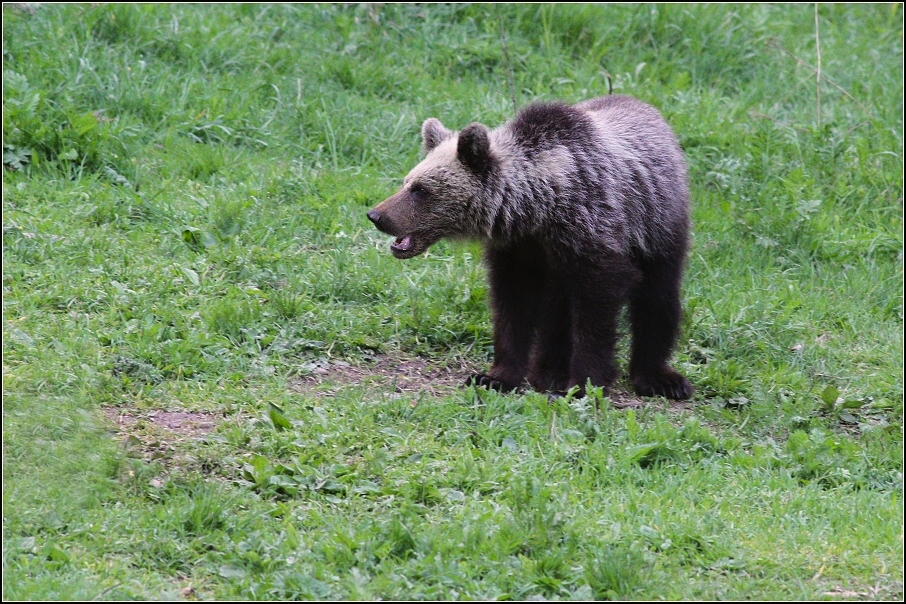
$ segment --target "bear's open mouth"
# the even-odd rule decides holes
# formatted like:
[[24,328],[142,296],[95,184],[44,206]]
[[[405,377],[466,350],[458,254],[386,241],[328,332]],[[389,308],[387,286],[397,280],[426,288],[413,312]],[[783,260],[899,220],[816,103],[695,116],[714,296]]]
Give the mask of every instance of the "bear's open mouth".
[[412,235],[407,235],[397,238],[390,246],[392,251],[396,252],[403,253],[409,252],[412,248]]
[[398,259],[408,259],[417,256],[426,250],[428,241],[422,235],[410,233],[396,238],[394,242],[390,244],[390,250],[393,256]]

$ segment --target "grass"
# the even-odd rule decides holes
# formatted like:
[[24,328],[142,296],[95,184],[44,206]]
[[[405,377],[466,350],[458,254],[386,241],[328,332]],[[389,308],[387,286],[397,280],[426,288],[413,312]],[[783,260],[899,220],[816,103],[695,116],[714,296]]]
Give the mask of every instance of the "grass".
[[[3,40],[3,599],[887,599],[903,598],[903,149],[902,6],[818,6],[822,77],[818,109],[814,5],[563,5],[4,5]],[[651,400],[641,409],[617,409],[601,393],[551,404],[538,393],[505,396],[463,388],[404,390],[328,372],[322,388],[297,388],[325,368],[391,366],[394,359],[417,357],[425,368],[487,363],[492,354],[485,277],[477,244],[441,242],[425,258],[396,262],[364,216],[418,159],[420,121],[433,115],[455,128],[477,120],[494,126],[511,117],[513,104],[553,98],[573,101],[608,93],[608,79],[615,93],[631,94],[658,106],[675,128],[690,164],[695,239],[684,289],[686,323],[675,361],[698,389],[689,406]],[[154,411],[203,413],[219,425],[200,440],[156,427]],[[134,420],[127,428],[109,420],[110,409]]]

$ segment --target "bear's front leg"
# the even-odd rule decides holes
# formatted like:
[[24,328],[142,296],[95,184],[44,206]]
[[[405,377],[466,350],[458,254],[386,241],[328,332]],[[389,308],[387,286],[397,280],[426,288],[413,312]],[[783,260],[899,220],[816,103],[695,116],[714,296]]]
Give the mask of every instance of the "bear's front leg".
[[570,371],[567,389],[578,386],[578,396],[584,396],[586,382],[609,390],[620,374],[615,359],[615,348],[617,340],[617,322],[620,311],[632,287],[639,277],[639,271],[624,257],[614,254],[602,254],[598,257],[576,260],[572,273],[573,281],[570,297],[570,304],[572,348],[570,360]]
[[502,391],[517,390],[524,382],[528,373],[529,358],[535,334],[539,311],[544,294],[544,255],[539,245],[531,241],[523,241],[503,247],[491,245],[486,249],[485,258],[488,267],[494,339],[494,362],[488,373],[470,376],[468,382],[491,389]]
[[530,363],[529,381],[535,390],[541,392],[558,392],[566,390],[570,371],[570,360],[572,352],[572,326],[570,306],[570,296],[571,284],[558,270],[550,270],[547,276],[547,285],[543,307],[539,313],[536,333]]

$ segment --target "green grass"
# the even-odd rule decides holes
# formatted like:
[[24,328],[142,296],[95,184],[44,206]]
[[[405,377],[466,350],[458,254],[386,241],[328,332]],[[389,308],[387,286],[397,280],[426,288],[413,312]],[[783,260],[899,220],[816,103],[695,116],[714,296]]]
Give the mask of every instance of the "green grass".
[[[681,599],[898,599],[903,597],[903,14],[901,5],[821,5],[818,16],[822,80],[818,107],[815,5],[275,5],[79,5],[3,7],[3,599]],[[656,399],[640,410],[617,410],[600,394],[551,404],[539,393],[503,396],[464,388],[441,396],[357,383],[295,388],[314,366],[418,356],[429,366],[488,363],[492,353],[485,278],[478,245],[441,242],[425,257],[399,263],[364,216],[418,160],[420,123],[432,115],[457,128],[476,120],[495,126],[512,116],[511,68],[517,104],[551,98],[576,101],[615,90],[659,106],[677,133],[690,162],[695,237],[684,288],[686,322],[675,362],[698,389],[691,405],[676,408]],[[158,430],[147,420],[154,410],[207,412],[221,423],[202,441]],[[140,419],[132,428],[116,431],[109,409]]]

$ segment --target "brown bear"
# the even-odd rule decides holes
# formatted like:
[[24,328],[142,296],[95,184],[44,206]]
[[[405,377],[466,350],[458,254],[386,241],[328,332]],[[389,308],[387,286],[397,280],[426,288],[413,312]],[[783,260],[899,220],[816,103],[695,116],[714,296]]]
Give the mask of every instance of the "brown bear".
[[421,126],[425,158],[404,178],[402,189],[367,213],[378,229],[397,238],[389,247],[395,258],[406,259],[421,254],[441,238],[477,238],[483,242],[489,275],[495,358],[488,373],[471,376],[468,383],[503,391],[515,390],[527,382],[537,390],[559,393],[577,386],[581,395],[587,383],[608,389],[618,377],[615,350],[619,310],[627,303],[632,337],[629,371],[632,384],[638,395],[686,399],[693,392],[689,381],[668,364],[681,321],[680,288],[689,235],[689,197],[684,156],[670,127],[656,109],[629,96],[607,96],[574,104],[540,103],[527,106],[511,121],[494,130],[476,122],[456,133],[432,117]]

